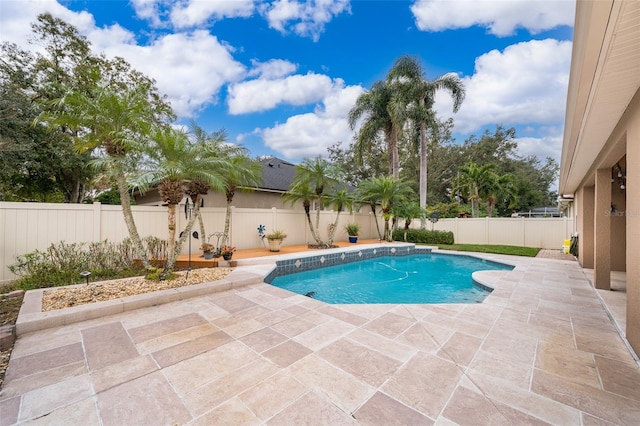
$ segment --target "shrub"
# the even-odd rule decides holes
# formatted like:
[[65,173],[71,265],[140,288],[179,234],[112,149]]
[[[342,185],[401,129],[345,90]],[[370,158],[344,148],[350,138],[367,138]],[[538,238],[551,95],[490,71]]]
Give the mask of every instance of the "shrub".
[[[412,228],[407,230],[401,229],[393,231],[393,239],[396,241],[404,241],[419,244],[432,244],[436,245],[441,244],[454,244],[454,236],[452,231],[434,231],[423,229],[414,229]],[[405,238],[405,233],[406,231],[406,241]]]
[[[133,247],[128,238],[119,243],[112,243],[105,241],[90,243],[67,243],[63,241],[49,246],[45,252],[37,250],[18,257],[16,263],[9,266],[9,270],[20,277],[16,282],[15,286],[24,290],[67,285],[84,282],[83,278],[78,274],[82,271],[91,271],[91,280],[118,278],[136,275],[141,275],[145,272],[136,264]],[[166,250],[166,242],[153,237],[149,237],[142,240],[150,258],[162,258]]]

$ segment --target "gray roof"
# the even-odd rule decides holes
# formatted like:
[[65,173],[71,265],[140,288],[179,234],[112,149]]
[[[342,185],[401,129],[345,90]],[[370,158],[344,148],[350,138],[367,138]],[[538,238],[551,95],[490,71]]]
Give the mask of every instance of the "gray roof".
[[271,157],[260,161],[259,161],[263,168],[262,176],[263,178],[263,183],[258,187],[262,189],[280,191],[288,191],[295,174],[295,165],[275,157]]

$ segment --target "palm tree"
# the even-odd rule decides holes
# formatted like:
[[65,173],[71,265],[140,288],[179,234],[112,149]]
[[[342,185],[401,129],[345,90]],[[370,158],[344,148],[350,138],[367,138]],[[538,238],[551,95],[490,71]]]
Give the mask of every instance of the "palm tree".
[[297,184],[294,188],[290,188],[284,195],[284,201],[293,204],[300,202],[302,203],[304,209],[307,222],[314,238],[318,243],[318,240],[315,235],[313,222],[310,213],[311,205],[316,196],[315,191],[307,184]]
[[472,209],[472,218],[479,218],[479,205],[483,191],[488,182],[491,178],[493,170],[496,168],[496,164],[487,164],[480,167],[474,162],[470,162],[460,167],[458,176],[454,179],[453,186],[453,194],[458,193],[470,200]]
[[[211,155],[226,159],[236,155],[246,155],[246,149],[234,144],[227,143],[227,135],[224,129],[208,133],[192,120],[189,125],[191,136],[195,143],[199,145]],[[195,205],[198,194],[202,196],[207,195],[210,188],[207,183],[194,179],[188,183],[185,192],[190,198]],[[198,208],[197,220],[199,221],[200,232],[203,239],[206,234],[201,212]]]
[[363,200],[370,200],[374,201],[381,206],[383,218],[385,222],[383,240],[392,241],[389,223],[393,206],[407,200],[412,193],[410,185],[402,180],[395,179],[389,176],[368,179],[360,183],[358,190],[359,198]]
[[510,174],[499,175],[495,173],[491,173],[483,189],[483,193],[486,194],[487,208],[487,217],[493,217],[493,210],[499,197],[505,201],[509,201],[509,207],[512,207],[515,203],[517,199],[516,191],[514,185],[514,176]]
[[155,89],[147,84],[134,84],[127,87],[116,85],[108,85],[104,87],[97,87],[92,91],[73,91],[53,101],[56,107],[54,112],[44,115],[39,119],[65,129],[74,135],[76,149],[82,152],[101,148],[107,157],[96,160],[96,164],[104,166],[109,178],[114,180],[119,191],[124,219],[137,255],[147,270],[151,267],[135,224],[131,208],[127,178],[130,174],[127,166],[132,164],[132,159],[143,151],[153,123],[162,123],[173,114],[168,105],[154,100]]
[[202,197],[201,193],[197,195],[194,205],[195,210],[178,242],[176,244],[176,207],[183,199],[185,185],[195,180],[206,183],[207,186],[222,191],[224,187],[224,179],[222,175],[225,164],[220,158],[214,156],[200,145],[191,143],[186,133],[172,128],[162,128],[153,132],[152,137],[153,145],[147,150],[152,162],[152,166],[147,173],[149,177],[146,182],[159,182],[158,190],[162,201],[168,205],[168,241],[167,260],[162,274],[163,278],[172,272],[178,255],[184,242],[188,236],[195,220],[198,215]]
[[349,127],[353,130],[360,119],[364,116],[366,117],[359,131],[354,148],[357,160],[361,161],[365,153],[373,144],[379,133],[383,133],[387,147],[387,154],[389,166],[389,174],[397,179],[399,174],[398,140],[405,120],[403,104],[393,91],[394,87],[382,81],[377,81],[369,91],[364,93],[359,96],[353,108],[349,111],[348,118]]
[[406,239],[406,232],[409,228],[413,220],[418,218],[422,219],[425,215],[425,210],[422,209],[418,203],[412,202],[403,202],[394,207],[393,212],[394,216],[396,216],[405,220],[404,226],[405,234],[405,241]]
[[237,190],[251,190],[260,183],[262,182],[262,166],[257,162],[244,155],[236,155],[227,159],[227,163],[225,167],[225,172],[224,181],[226,201],[226,208],[225,225],[221,244],[226,244],[228,241],[231,213],[231,205],[235,194]]
[[327,160],[317,157],[314,159],[306,159],[300,164],[296,166],[296,172],[287,196],[288,201],[302,201],[305,206],[305,212],[310,206],[312,201],[316,201],[316,213],[315,226],[312,222],[309,214],[307,215],[311,233],[314,239],[319,246],[326,246],[327,244],[322,239],[319,232],[320,212],[325,203],[324,195],[331,192],[338,182],[338,171]]
[[[456,74],[450,72],[431,81],[424,79],[425,73],[418,59],[410,56],[403,56],[396,61],[387,77],[390,84],[398,85],[403,92],[409,108],[408,114],[411,120],[419,126],[419,140],[420,170],[419,189],[420,207],[425,210],[427,201],[427,164],[428,160],[427,141],[427,129],[431,129],[433,134],[438,134],[436,116],[433,110],[436,92],[440,90],[447,90],[453,99],[453,113],[458,111],[465,97],[465,90],[462,82]],[[426,225],[423,218],[421,222],[423,229]]]

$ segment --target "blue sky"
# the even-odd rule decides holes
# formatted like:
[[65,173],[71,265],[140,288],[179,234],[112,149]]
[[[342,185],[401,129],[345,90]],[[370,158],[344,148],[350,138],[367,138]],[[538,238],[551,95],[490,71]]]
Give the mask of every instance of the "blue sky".
[[575,5],[573,0],[433,0],[402,1],[328,0],[303,1],[201,0],[106,0],[100,1],[0,0],[0,40],[13,42],[27,48],[31,22],[45,10],[75,25],[91,42],[96,53],[121,56],[138,69],[156,80],[160,91],[167,94],[182,124],[192,119],[209,132],[226,128],[230,141],[242,144],[255,156],[270,154],[295,162],[307,157],[326,154],[326,148],[338,142],[349,143],[355,133],[347,127],[346,118],[357,97],[378,80],[383,79],[397,57],[408,54],[419,57],[430,80],[450,71],[459,74],[466,86],[467,96],[458,114],[451,114],[451,102],[445,95],[437,98],[436,108],[441,118],[454,117],[456,141],[461,142],[471,134],[480,135],[484,129],[494,130],[497,124],[517,128],[520,154],[560,158]]

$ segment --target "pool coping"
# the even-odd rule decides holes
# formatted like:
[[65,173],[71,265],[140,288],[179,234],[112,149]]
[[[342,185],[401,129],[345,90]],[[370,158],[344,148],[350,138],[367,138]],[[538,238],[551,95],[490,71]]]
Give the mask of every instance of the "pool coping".
[[[406,255],[421,251],[437,254],[472,257],[488,261],[514,266],[514,271],[517,265],[505,261],[493,259],[489,256],[484,256],[463,252],[443,251],[431,246],[417,246],[411,243],[394,242],[390,243],[371,244],[355,247],[348,247],[320,250],[316,252],[303,252],[266,258],[254,258],[239,260],[236,268],[222,280],[163,290],[106,301],[86,304],[52,311],[42,311],[43,293],[52,288],[45,288],[26,291],[15,326],[15,331],[17,336],[32,332],[76,323],[134,310],[212,294],[254,284],[262,283],[278,269],[278,262],[295,265],[296,261],[306,264],[322,263],[327,262],[329,258],[347,256],[347,252],[359,257],[358,252],[369,250],[376,251],[381,248],[393,255]],[[512,271],[475,271],[471,279],[492,290],[496,287],[488,282],[489,278],[479,272],[496,272],[507,273]],[[87,284],[78,284],[59,288],[70,288],[82,286]],[[405,253],[401,254],[402,249],[406,249]],[[320,260],[325,256],[325,261]]]

